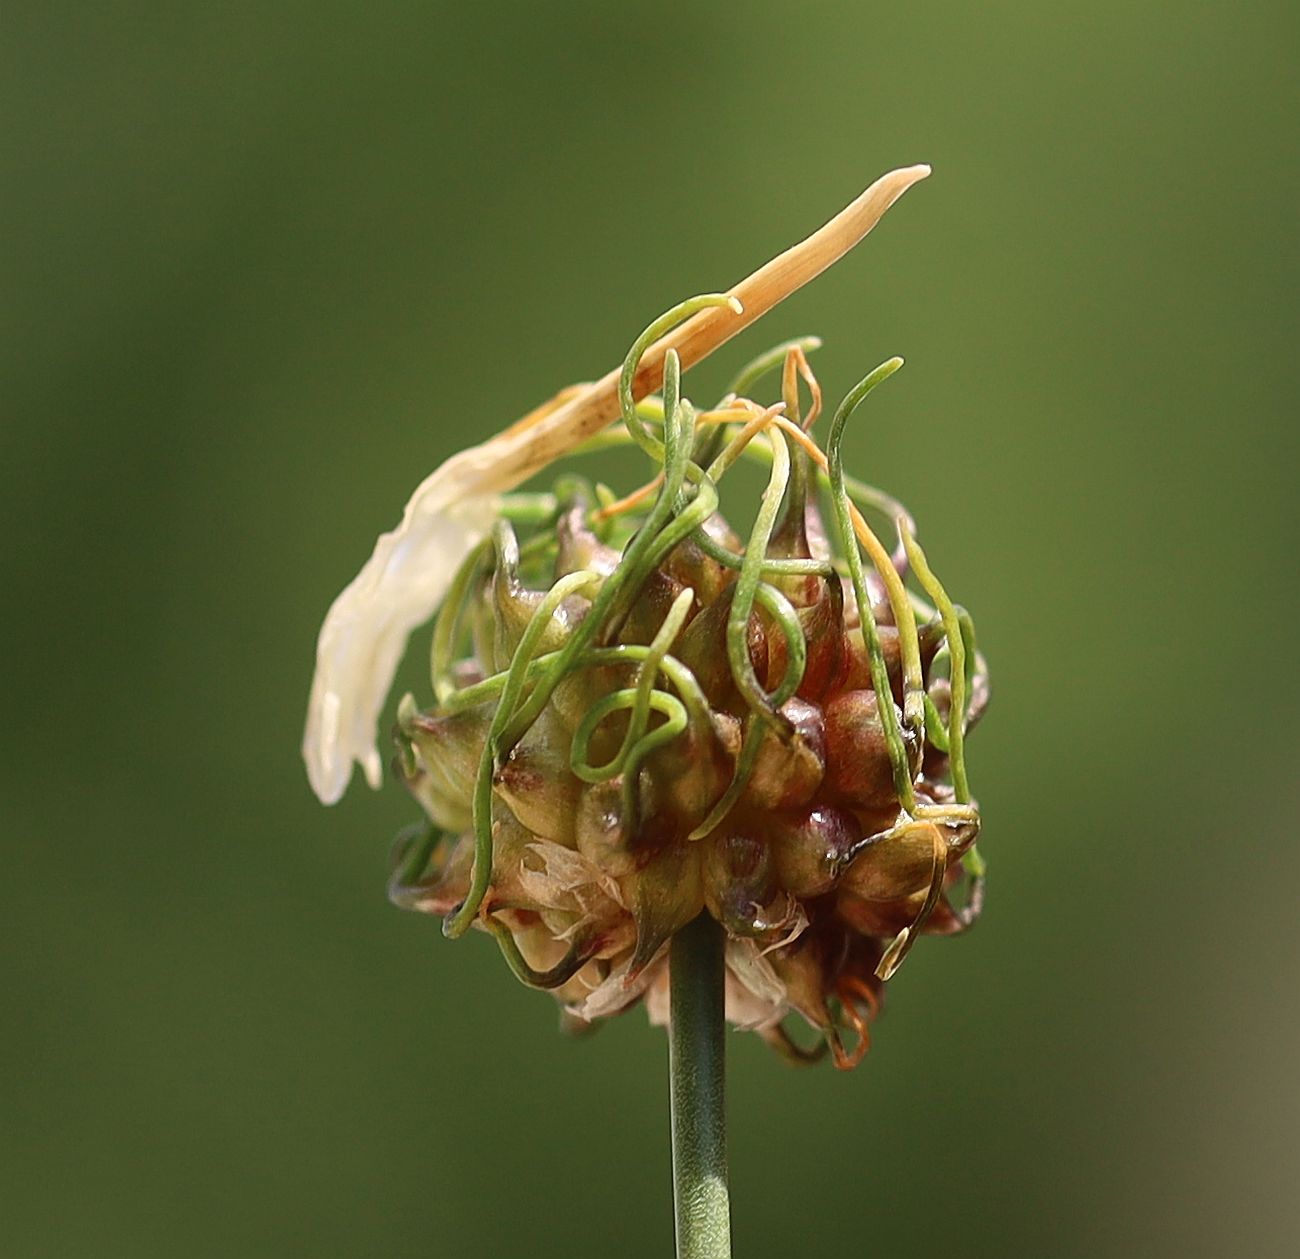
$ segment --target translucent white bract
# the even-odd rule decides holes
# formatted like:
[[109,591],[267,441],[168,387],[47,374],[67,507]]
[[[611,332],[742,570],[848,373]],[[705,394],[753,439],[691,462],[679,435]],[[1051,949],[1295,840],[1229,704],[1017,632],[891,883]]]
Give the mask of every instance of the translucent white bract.
[[495,494],[464,491],[448,473],[458,461],[452,460],[431,474],[415,491],[397,528],[380,536],[367,563],[332,604],[320,632],[302,750],[311,786],[323,803],[334,804],[344,795],[355,762],[361,765],[371,788],[380,787],[383,766],[375,738],[381,711],[412,631],[429,618],[443,598],[458,566],[490,528],[498,507]]

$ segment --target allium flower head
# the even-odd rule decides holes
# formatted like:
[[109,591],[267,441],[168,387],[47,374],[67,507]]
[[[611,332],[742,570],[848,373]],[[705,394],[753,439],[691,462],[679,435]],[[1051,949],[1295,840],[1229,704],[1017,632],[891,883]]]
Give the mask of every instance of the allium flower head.
[[[654,1021],[667,1019],[667,943],[701,912],[725,928],[727,1016],[798,1061],[828,1049],[841,1067],[861,1058],[883,988],[919,936],[961,933],[980,909],[983,869],[975,848],[980,818],[966,781],[964,739],[988,701],[987,677],[969,616],[952,602],[930,568],[909,515],[894,499],[849,477],[842,460],[844,431],[856,408],[902,364],[892,358],[862,380],[821,427],[822,394],[806,358],[816,339],[786,344],[749,364],[718,403],[700,407],[681,394],[682,355],[698,354],[697,330],[742,311],[735,293],[691,298],[639,336],[611,387],[620,424],[574,423],[559,443],[553,418],[591,394],[563,395],[490,445],[433,474],[326,622],[305,747],[317,793],[336,800],[356,758],[378,782],[372,728],[408,633],[440,602],[432,640],[430,694],[399,704],[393,764],[424,816],[397,840],[390,894],[398,905],[438,915],[452,938],[474,928],[493,935],[516,976],[558,998],[569,1026],[582,1029],[644,1001]],[[585,435],[585,450],[636,446],[649,461],[647,483],[623,497],[570,471],[546,495],[502,493]],[[722,514],[730,472],[743,459],[764,465],[768,481],[745,537]],[[882,193],[875,217],[907,186],[908,178]],[[883,520],[893,550],[881,543],[869,517]],[[795,1014],[816,1034],[791,1034]]]
[[[427,818],[399,841],[391,894],[400,905],[442,916],[450,936],[476,926],[494,935],[518,977],[557,996],[571,1024],[586,1025],[645,1000],[654,1019],[665,1017],[667,941],[702,911],[727,930],[728,1017],[799,1056],[785,1017],[800,1014],[846,1066],[861,1053],[882,986],[920,933],[953,934],[969,924],[972,904],[953,899],[972,858],[979,816],[966,788],[962,737],[981,712],[988,689],[968,618],[950,602],[926,564],[907,514],[885,495],[847,479],[840,456],[844,428],[855,407],[902,363],[891,359],[852,391],[830,424],[826,452],[813,437],[822,399],[801,343],[763,357],[716,406],[702,410],[680,395],[676,356],[668,355],[661,394],[637,404],[624,388],[622,432],[602,438],[638,445],[652,461],[653,479],[623,499],[570,474],[549,498],[503,499],[500,519],[462,566],[434,629],[431,708],[408,696],[399,707],[396,767]],[[739,538],[721,513],[720,495],[730,470],[745,457],[768,465],[768,482],[748,538]],[[623,378],[632,381],[642,349],[671,323],[722,297],[687,302],[647,330],[630,352]],[[877,539],[859,505],[889,518],[900,539],[891,556]],[[779,365],[782,399],[768,406],[743,394]],[[910,566],[930,601],[904,587]],[[811,397],[802,417],[801,382]]]

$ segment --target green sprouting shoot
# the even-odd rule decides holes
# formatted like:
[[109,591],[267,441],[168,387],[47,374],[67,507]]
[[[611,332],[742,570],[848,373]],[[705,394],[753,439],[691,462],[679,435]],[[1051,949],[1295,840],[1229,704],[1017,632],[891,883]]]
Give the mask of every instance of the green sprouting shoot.
[[[636,687],[619,691],[602,699],[587,712],[574,734],[571,751],[571,768],[576,776],[588,783],[604,782],[623,774],[627,783],[631,783],[641,762],[655,748],[669,741],[686,729],[688,712],[679,699],[654,688],[661,665],[685,623],[694,599],[694,592],[688,588],[678,595],[663,624],[646,651],[640,666]],[[616,710],[630,713],[628,728],[619,751],[606,765],[595,767],[586,760],[591,738],[604,719]],[[661,713],[667,720],[653,730],[648,730],[650,711]]]
[[539,989],[548,990],[560,987],[574,976],[591,957],[591,943],[581,934],[573,940],[565,954],[554,966],[545,971],[537,971],[527,963],[512,933],[505,924],[489,914],[482,920],[496,939],[507,964],[516,977],[524,984]]
[[[500,759],[502,735],[523,691],[528,665],[561,602],[570,595],[579,593],[599,581],[598,575],[586,570],[563,576],[546,594],[534,612],[518,643],[487,736],[478,771],[473,798],[473,811],[476,845],[470,892],[463,904],[444,924],[445,934],[454,939],[467,930],[477,913],[490,882],[492,861],[491,805],[494,774]],[[508,524],[501,522],[493,539],[499,555],[504,546]]]
[[[895,358],[882,364],[855,386],[840,405],[833,420],[827,449],[834,515],[856,598],[875,691],[879,699],[878,710],[893,769],[896,789],[900,800],[909,812],[915,808],[915,794],[907,751],[890,696],[892,692],[861,556],[850,512],[850,501],[844,478],[842,445],[845,426],[850,415],[872,390],[902,366],[902,360]],[[899,622],[900,639],[904,628]]]
[[444,705],[455,693],[455,684],[452,677],[452,665],[468,601],[491,549],[491,542],[484,542],[470,552],[456,573],[447,596],[437,616],[432,640],[430,668],[436,702]]
[[946,742],[946,748],[950,761],[955,796],[959,803],[969,803],[970,795],[964,760],[964,735],[969,677],[966,662],[966,640],[955,609],[944,588],[930,568],[923,550],[909,529],[900,522],[900,530],[911,566],[924,590],[934,600],[943,622],[950,661],[950,708]]
[[[759,356],[739,372],[716,409],[702,416],[681,393],[679,356],[665,352],[661,394],[638,401],[634,395],[643,355],[661,336],[698,311],[735,303],[725,294],[708,294],[680,303],[650,324],[631,346],[619,376],[621,424],[586,441],[579,453],[635,444],[649,457],[657,475],[624,503],[608,487],[567,475],[551,494],[515,494],[504,499],[498,529],[461,565],[435,624],[430,666],[439,711],[453,713],[496,701],[473,791],[474,856],[468,895],[443,924],[447,936],[459,936],[478,918],[494,933],[514,973],[531,986],[558,987],[579,970],[588,956],[580,939],[549,972],[530,968],[507,927],[482,910],[493,863],[492,806],[495,775],[544,710],[561,681],[579,670],[616,665],[628,668],[631,684],[599,699],[580,720],[569,751],[572,772],[588,784],[622,778],[626,810],[645,757],[683,733],[689,722],[709,718],[709,703],[692,671],[671,653],[693,610],[694,591],[682,590],[648,647],[615,641],[651,573],[685,540],[736,573],[725,631],[727,663],[747,711],[732,780],[691,839],[713,832],[743,795],[765,737],[790,738],[790,724],[780,711],[803,682],[808,648],[797,610],[771,580],[789,576],[847,577],[856,598],[864,643],[896,788],[906,818],[972,813],[964,757],[964,733],[979,660],[970,617],[949,599],[916,541],[913,521],[896,499],[847,475],[842,451],[847,420],[872,390],[901,366],[901,359],[889,359],[851,390],[833,416],[824,454],[802,434],[795,368],[816,388],[802,356],[821,345],[813,336],[789,341]],[[575,502],[587,503],[597,537],[621,545],[621,561],[610,575],[583,570],[564,575],[544,592],[504,670],[459,688],[452,669],[470,608],[495,565],[527,563],[537,573],[554,559],[554,520]],[[744,549],[732,551],[705,528],[720,505],[720,483],[741,458],[763,462],[770,472]],[[813,486],[828,495],[840,558],[773,557],[768,553],[782,509],[798,513]],[[949,757],[956,806],[917,804],[915,753],[907,738],[927,740]],[[946,722],[924,686],[917,617],[943,624],[951,699]],[[904,706],[900,725],[871,596],[863,549],[894,615],[903,663]],[[748,643],[755,614],[785,643],[783,675],[770,693],[756,673]],[[577,595],[590,603],[557,650],[539,650],[562,602]],[[590,761],[591,744],[603,723],[618,713],[626,728],[617,752],[601,766]],[[881,967],[893,973],[942,889],[942,865],[920,916],[890,947]],[[765,410],[745,397],[765,375],[785,365],[784,400]],[[861,510],[883,516],[898,532],[892,555],[875,537]],[[541,530],[520,548],[510,522]],[[903,584],[909,568],[935,608]],[[965,868],[982,878],[983,864],[972,846]],[[793,457],[787,434],[802,440]]]

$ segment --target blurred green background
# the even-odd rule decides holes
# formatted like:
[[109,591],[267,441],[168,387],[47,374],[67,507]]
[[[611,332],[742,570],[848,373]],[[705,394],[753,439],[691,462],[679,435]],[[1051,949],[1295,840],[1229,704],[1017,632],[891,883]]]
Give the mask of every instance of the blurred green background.
[[1296,892],[1296,613],[1298,11],[1293,4],[839,4],[13,3],[2,26],[0,504],[4,1005],[0,1058],[0,1252],[7,1256],[664,1256],[671,1252],[664,1040],[637,1014],[578,1044],[557,1037],[552,1002],[515,985],[484,938],[447,943],[435,923],[386,905],[387,840],[413,813],[398,787],[323,809],[309,793],[297,754],[315,634],[324,611],[430,467],[571,381],[604,372],[648,318],[687,293],[728,284],[820,223],[886,168],[926,160],[936,169],[847,260],[689,378],[688,390],[709,397],[742,359],[789,334],[820,331],[819,377],[834,397],[888,354],[909,359],[852,432],[851,466],[908,501],[948,587],[973,609],[994,671],[995,703],[969,750],[992,870],[987,916],[967,939],[922,942],[894,986],[870,1057],[855,1074],[787,1071],[752,1037],[729,1038],[736,1254],[1136,1256],[1298,1253]]

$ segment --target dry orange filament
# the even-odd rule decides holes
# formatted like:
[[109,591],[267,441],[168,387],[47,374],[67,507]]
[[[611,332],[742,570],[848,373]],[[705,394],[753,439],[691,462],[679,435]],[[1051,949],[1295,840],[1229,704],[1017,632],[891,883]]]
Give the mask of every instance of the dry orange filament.
[[[784,415],[785,401],[764,409],[750,399],[734,399],[719,409],[700,413],[697,417],[697,424],[712,426],[739,423],[742,415],[749,417],[733,439],[734,457],[759,433],[774,425],[806,452],[821,472],[829,475],[829,458],[807,430],[821,411],[821,391],[800,349],[795,349],[787,358],[787,374],[793,364],[807,383],[812,394],[812,404],[802,425]],[[857,506],[850,501],[849,510],[855,533],[883,580],[885,568],[893,571],[890,557]],[[604,521],[640,506],[660,487],[663,478],[661,474],[623,498],[593,513],[593,520]],[[796,356],[803,360],[803,367],[798,367]]]
[[[856,976],[841,976],[836,985],[836,992],[840,999],[843,1011],[850,1024],[858,1041],[851,1051],[846,1050],[838,1036],[832,1039],[832,1050],[837,1068],[847,1071],[857,1066],[868,1051],[871,1043],[869,1023],[878,1010],[878,1000],[866,985]],[[870,1007],[870,1014],[864,1015],[858,1005],[857,999],[864,999]]]
[[[829,475],[829,462],[827,456],[815,440],[803,427],[773,409],[768,409],[761,417],[755,416],[738,435],[746,445],[761,429],[775,425],[807,452],[821,472]],[[856,504],[850,502],[849,509],[855,533],[872,560],[873,564],[883,576],[884,566],[892,569],[892,561]],[[697,418],[700,423],[714,424],[736,422],[735,411],[738,407],[727,410],[703,413]],[[756,409],[758,405],[746,400],[738,401]],[[808,424],[815,418],[815,412],[810,410]]]
[[664,475],[661,471],[654,479],[620,499],[601,508],[592,514],[593,521],[602,522],[638,507],[655,493],[663,483]]
[[[804,430],[810,430],[822,412],[822,395],[820,385],[811,369],[802,347],[796,346],[789,351],[784,362],[782,378],[782,393],[787,405],[787,411]],[[807,384],[811,397],[808,415],[800,420],[797,377]]]

